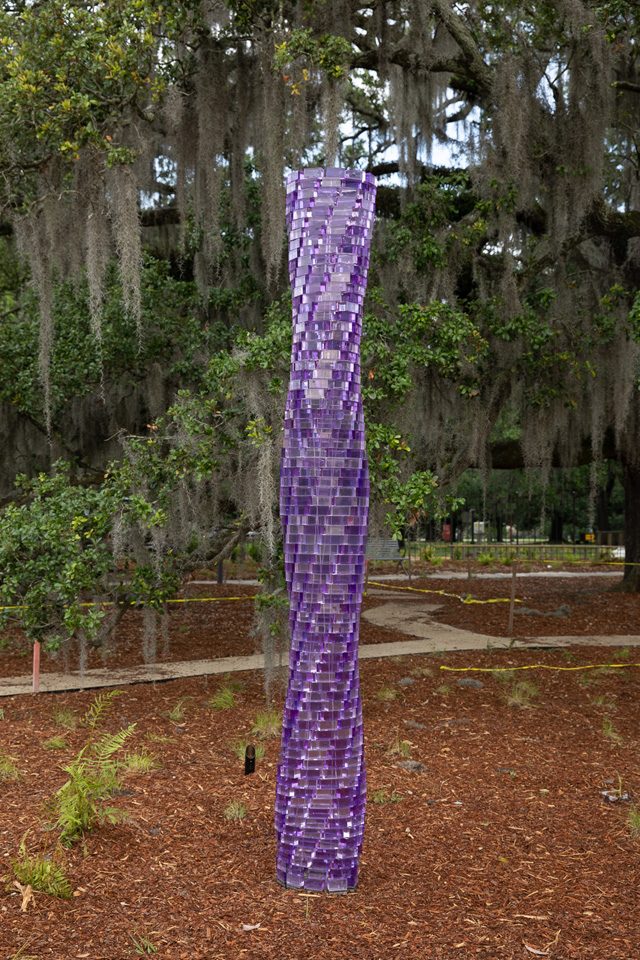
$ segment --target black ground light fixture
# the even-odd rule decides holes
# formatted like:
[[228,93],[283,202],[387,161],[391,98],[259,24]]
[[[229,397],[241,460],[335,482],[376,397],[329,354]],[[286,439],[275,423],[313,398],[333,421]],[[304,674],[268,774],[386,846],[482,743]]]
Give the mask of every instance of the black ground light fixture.
[[256,757],[255,746],[252,744],[248,744],[245,753],[245,766],[244,771],[245,775],[251,774],[255,772],[255,763]]

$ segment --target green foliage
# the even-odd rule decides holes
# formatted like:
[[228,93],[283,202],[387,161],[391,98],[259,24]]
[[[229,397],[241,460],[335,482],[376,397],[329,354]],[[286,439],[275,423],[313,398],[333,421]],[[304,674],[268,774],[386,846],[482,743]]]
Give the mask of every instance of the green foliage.
[[[251,741],[244,739],[242,739],[233,743],[232,748],[233,752],[239,760],[244,760],[247,746]],[[265,755],[265,748],[264,744],[259,743],[253,744],[255,751],[255,756],[256,760],[262,760]]]
[[224,811],[224,817],[227,821],[232,822],[242,820],[246,815],[246,807],[237,801],[233,801],[228,804]]
[[539,691],[537,687],[534,683],[527,681],[518,681],[513,683],[512,687],[505,697],[507,705],[522,708],[526,708],[530,707],[534,698],[538,697]]
[[60,847],[56,847],[52,856],[45,853],[35,854],[29,853],[27,846],[27,839],[29,831],[27,831],[22,838],[19,848],[19,856],[11,861],[13,874],[23,884],[29,884],[33,889],[58,898],[69,899],[72,894],[71,886],[60,863],[61,857]]
[[640,809],[635,805],[633,805],[627,815],[627,826],[632,837],[636,840],[640,839]]
[[61,705],[57,705],[54,710],[53,719],[55,725],[68,730],[75,730],[78,725],[78,720],[76,716],[70,708]]
[[403,798],[401,795],[394,791],[389,793],[384,789],[380,789],[373,792],[372,799],[375,804],[383,804],[391,802],[401,802]]
[[232,708],[236,706],[236,703],[233,689],[227,685],[223,685],[207,702],[212,709],[220,710],[224,710]]
[[159,768],[160,764],[157,757],[144,751],[126,752],[118,765],[118,770],[124,774],[133,774],[146,773]]
[[603,718],[602,727],[604,736],[606,737],[616,744],[622,743],[623,739],[621,735],[616,729],[611,719],[606,714]]
[[6,754],[0,749],[0,781],[7,780],[14,780],[20,778],[20,774],[14,758]]
[[[70,402],[100,388],[103,381],[117,384],[125,379],[139,381],[153,364],[160,364],[169,383],[199,387],[207,371],[205,358],[229,343],[229,331],[222,322],[201,323],[199,297],[194,283],[171,277],[168,263],[145,255],[141,274],[141,325],[144,331],[141,345],[135,321],[126,309],[115,264],[111,264],[107,274],[101,324],[101,340],[98,346],[90,321],[89,291],[86,276],[55,284],[52,304],[55,334],[50,363],[52,421],[58,425]],[[43,422],[44,394],[38,367],[40,324],[39,304],[33,292],[23,295],[20,311],[0,317],[0,348],[3,358],[3,376],[0,382],[0,398],[17,406],[20,411],[39,422]]]
[[409,741],[396,738],[387,750],[387,757],[399,757],[406,758],[410,757],[411,749],[411,744]]
[[[41,474],[33,481],[20,477],[21,490],[32,496],[31,501],[21,506],[11,504],[6,508],[0,528],[0,605],[20,608],[0,611],[0,623],[10,618],[18,621],[30,640],[44,641],[49,649],[57,649],[64,638],[82,629],[91,638],[97,634],[104,612],[91,606],[83,606],[80,598],[83,591],[92,589],[111,569],[111,559],[105,541],[110,525],[111,504],[108,490],[75,488],[69,485],[69,466],[60,462],[57,475],[52,477]],[[51,500],[55,500],[55,509],[51,509]]]
[[175,723],[178,723],[183,720],[186,714],[186,705],[191,698],[187,697],[188,698],[180,698],[173,708],[168,712],[168,716],[171,721]]
[[494,552],[489,550],[481,552],[477,555],[476,560],[479,564],[487,566],[491,566],[495,562],[496,558]]
[[260,739],[265,739],[280,736],[282,729],[282,714],[276,710],[269,710],[265,711],[258,711],[251,729],[251,733]]
[[137,933],[129,934],[134,946],[134,952],[140,956],[149,955],[157,953],[158,948],[153,944],[149,937]]
[[[307,66],[314,66],[325,72],[331,80],[341,80],[345,77],[353,52],[352,44],[344,37],[326,34],[314,38],[312,29],[295,29],[289,31],[286,39],[276,45],[273,68],[287,76],[285,82],[290,83],[292,95],[299,95],[301,86],[309,81]],[[290,76],[291,72],[299,73],[299,79]]]
[[388,686],[386,686],[377,691],[375,698],[382,702],[392,702],[403,697],[403,694],[398,690]]
[[176,5],[159,5],[149,0],[121,0],[117,3],[99,2],[88,6],[69,0],[51,0],[44,4],[5,3],[0,14],[0,75],[4,84],[0,104],[0,172],[7,181],[12,174],[16,147],[21,151],[21,182],[24,200],[29,200],[36,189],[37,171],[55,158],[72,165],[83,146],[101,152],[108,165],[131,163],[135,156],[115,135],[125,110],[143,114],[161,97],[173,64],[173,57],[158,58],[160,46],[168,46],[198,26],[200,5],[192,0]]
[[61,735],[55,735],[55,736],[42,743],[43,749],[52,750],[62,750],[68,748],[68,743],[65,737]]
[[115,690],[97,695],[89,708],[83,721],[88,731],[88,740],[72,762],[61,767],[70,777],[50,801],[51,816],[55,827],[60,829],[60,840],[65,847],[71,845],[99,824],[106,822],[117,823],[127,818],[125,812],[103,803],[120,785],[116,755],[133,732],[135,724],[111,734],[104,732],[98,735],[120,691]]

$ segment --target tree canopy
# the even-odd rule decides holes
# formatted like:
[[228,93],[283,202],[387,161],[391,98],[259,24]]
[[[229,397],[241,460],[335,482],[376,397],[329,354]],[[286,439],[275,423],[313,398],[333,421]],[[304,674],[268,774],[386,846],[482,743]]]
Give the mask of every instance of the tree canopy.
[[[491,468],[493,440],[505,414],[514,420],[521,463],[547,474],[553,463],[598,462],[613,450],[623,463],[627,490],[640,489],[638,345],[640,338],[640,83],[638,14],[634,2],[442,0],[364,3],[341,0],[295,3],[148,0],[9,2],[0,13],[0,199],[3,242],[1,348],[3,420],[28,419],[64,453],[100,475],[114,448],[100,445],[124,427],[117,485],[148,504],[157,578],[167,555],[182,556],[182,570],[212,542],[207,530],[227,531],[215,541],[218,556],[257,522],[274,543],[279,441],[290,339],[284,224],[284,173],[301,165],[361,166],[379,177],[378,210],[362,346],[368,443],[376,502],[373,522],[399,524],[413,508],[435,503],[469,465]],[[146,513],[121,506],[111,512],[117,529],[136,530],[138,552],[148,541],[138,527]],[[99,442],[88,442],[91,403],[105,410]],[[26,292],[24,271],[12,257],[15,236],[38,299]],[[37,324],[39,388],[28,387],[33,354]],[[640,537],[627,556],[640,560]],[[133,383],[139,399],[126,407]]]

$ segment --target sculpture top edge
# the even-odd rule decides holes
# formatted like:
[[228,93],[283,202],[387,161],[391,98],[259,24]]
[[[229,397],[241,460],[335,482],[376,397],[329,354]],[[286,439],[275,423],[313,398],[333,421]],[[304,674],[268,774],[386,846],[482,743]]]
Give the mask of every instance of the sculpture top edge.
[[287,176],[286,181],[287,186],[304,179],[334,178],[347,179],[351,179],[368,183],[374,186],[377,185],[377,179],[373,174],[363,171],[355,169],[351,169],[330,167],[310,167],[299,170],[290,172]]

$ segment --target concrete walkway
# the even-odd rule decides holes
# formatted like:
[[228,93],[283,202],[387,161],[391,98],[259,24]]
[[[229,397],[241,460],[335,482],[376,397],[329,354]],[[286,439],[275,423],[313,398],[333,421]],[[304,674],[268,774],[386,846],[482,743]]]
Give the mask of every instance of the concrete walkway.
[[[386,643],[361,645],[359,649],[359,660],[463,650],[513,649],[602,645],[615,647],[626,646],[640,646],[640,636],[538,637],[527,643],[516,642],[512,647],[510,639],[477,634],[444,625],[404,619],[407,609],[398,604],[398,613],[402,612],[403,616],[394,627],[419,638]],[[164,681],[185,678],[264,669],[264,658],[262,654],[248,656],[176,662],[117,669],[111,667],[89,670],[82,677],[78,674],[45,673],[40,675],[40,693],[50,693]],[[32,693],[32,677],[28,675],[15,678],[0,678],[0,698]]]
[[[476,633],[433,621],[430,617],[441,605],[426,602],[414,593],[391,594],[371,584],[368,595],[378,598],[389,597],[390,602],[363,612],[362,617],[377,626],[402,632],[412,639],[359,646],[359,660],[466,650],[560,648],[571,646],[640,646],[640,635],[616,636],[561,636],[539,637],[523,642]],[[40,673],[40,693],[49,693],[163,681],[184,678],[264,669],[264,658],[262,654],[246,656],[175,662],[117,669],[110,667],[88,670],[83,674]],[[32,676],[26,675],[12,678],[0,678],[0,698],[32,693]],[[588,574],[550,571],[536,574],[523,574],[518,576],[580,577]],[[477,574],[478,579],[511,579],[511,573],[502,574]],[[382,575],[375,580],[408,582],[405,575]],[[448,575],[456,579],[467,579],[466,574]],[[611,576],[616,574],[598,573],[589,576]],[[212,581],[190,581],[209,585]],[[253,581],[236,581],[250,585]],[[402,601],[415,600],[410,605]]]

